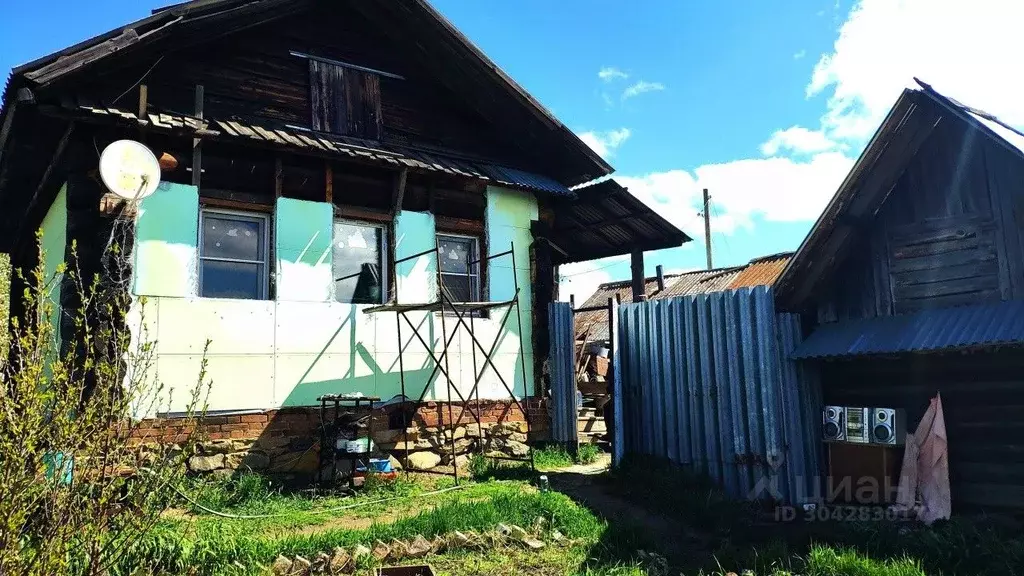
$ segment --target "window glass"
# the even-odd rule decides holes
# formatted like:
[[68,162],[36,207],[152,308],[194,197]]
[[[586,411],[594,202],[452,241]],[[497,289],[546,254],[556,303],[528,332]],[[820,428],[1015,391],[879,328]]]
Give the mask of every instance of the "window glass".
[[477,260],[479,251],[479,240],[472,237],[438,234],[439,256],[442,282],[455,302],[471,302],[480,300],[479,271],[480,263],[472,261]]
[[267,253],[267,216],[260,214],[249,214],[204,210],[201,214],[200,241],[200,296],[212,298],[263,299],[267,297],[268,272]]
[[386,270],[384,264],[384,227],[374,225],[337,221],[334,226],[333,246],[332,250],[333,274],[335,281],[335,297],[338,302],[369,304],[381,304],[384,299],[386,279]]

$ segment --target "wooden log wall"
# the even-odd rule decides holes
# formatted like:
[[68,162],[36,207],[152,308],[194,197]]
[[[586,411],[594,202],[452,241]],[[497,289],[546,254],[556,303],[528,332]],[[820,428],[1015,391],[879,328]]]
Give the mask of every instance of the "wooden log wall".
[[941,392],[948,437],[951,487],[955,513],[986,507],[1024,509],[1024,356],[1018,348],[998,351],[982,351],[966,353],[907,355],[894,359],[872,358],[822,363],[822,382],[825,405],[838,405],[903,408],[907,411],[908,431],[913,432],[927,408],[931,397]]
[[859,243],[836,275],[830,292],[821,299],[818,311],[819,322],[907,313],[927,309],[1024,298],[1024,265],[1022,243],[1024,196],[1024,159],[978,133],[949,122],[940,125],[911,162],[872,222],[868,221],[859,236]]
[[[327,7],[257,26],[180,52],[142,54],[119,70],[97,75],[92,82],[75,85],[78,99],[87,103],[115,105],[134,111],[133,100],[124,94],[142,77],[148,87],[148,104],[155,109],[192,113],[195,85],[204,85],[207,118],[238,118],[267,125],[331,128],[338,122],[350,123],[351,117],[339,118],[314,126],[310,86],[311,60],[291,54],[295,51],[398,75],[403,79],[346,69],[337,82],[339,88],[351,78],[360,92],[380,92],[380,111],[366,109],[359,120],[361,136],[374,141],[378,136],[386,142],[456,150],[486,157],[502,157],[510,154],[485,120],[458,103],[458,97],[428,75],[363,16],[345,7]],[[374,114],[379,115],[379,126],[365,126]]]

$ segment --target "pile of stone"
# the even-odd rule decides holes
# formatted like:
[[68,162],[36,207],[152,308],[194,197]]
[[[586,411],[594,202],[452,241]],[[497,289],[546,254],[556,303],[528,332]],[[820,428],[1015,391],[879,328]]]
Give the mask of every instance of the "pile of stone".
[[[541,536],[544,523],[539,518],[532,531],[528,531],[519,526],[500,524],[493,530],[485,533],[455,531],[445,536],[438,536],[431,540],[419,535],[409,541],[395,540],[389,542],[377,541],[370,547],[360,545],[348,550],[337,546],[332,553],[320,553],[311,560],[300,556],[292,558],[281,555],[272,563],[271,572],[276,576],[303,576],[352,574],[364,557],[375,564],[394,563],[418,559],[445,551],[468,550],[484,550],[514,546],[531,550],[542,550],[546,545]],[[558,531],[552,531],[548,537],[557,542],[564,539]]]
[[[400,461],[404,461],[408,450],[408,465],[410,469],[423,471],[433,469],[439,466],[466,466],[471,454],[482,452],[488,456],[526,458],[529,454],[526,422],[505,422],[461,425],[452,429],[437,427],[411,427],[405,433],[400,429],[374,432],[376,445]],[[452,453],[453,444],[454,439],[454,458]]]

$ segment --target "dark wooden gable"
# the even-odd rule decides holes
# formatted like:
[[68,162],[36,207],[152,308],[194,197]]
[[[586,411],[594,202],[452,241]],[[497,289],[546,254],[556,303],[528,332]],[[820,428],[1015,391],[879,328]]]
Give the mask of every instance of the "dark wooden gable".
[[523,155],[492,122],[459,103],[461,98],[411,60],[406,48],[391,41],[378,24],[342,3],[330,6],[318,5],[302,12],[176,51],[142,51],[117,68],[108,68],[66,87],[78,98],[101,105],[131,106],[130,88],[142,79],[148,86],[151,109],[188,113],[193,107],[195,85],[204,85],[206,101],[205,113],[208,118],[236,118],[271,127],[293,126],[341,136],[442,150],[451,150],[529,169],[537,161]]
[[963,122],[948,118],[938,125],[908,165],[873,218],[863,223],[855,246],[839,267],[830,286],[819,295],[819,321],[829,321],[907,313],[926,309],[997,301],[1024,297],[1024,271],[1021,212],[1024,207],[1024,160]]

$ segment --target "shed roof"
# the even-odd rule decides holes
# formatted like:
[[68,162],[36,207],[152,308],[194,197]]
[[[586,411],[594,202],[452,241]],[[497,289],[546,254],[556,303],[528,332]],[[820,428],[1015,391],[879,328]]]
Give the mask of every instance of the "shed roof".
[[949,308],[925,310],[909,314],[825,324],[814,331],[792,355],[794,359],[833,358],[857,355],[881,355],[905,352],[928,352],[967,348],[975,346],[1001,344],[1024,344],[1024,301],[1013,300],[1004,302]]
[[574,189],[577,199],[562,201],[553,205],[555,212],[555,221],[548,231],[538,231],[538,235],[545,237],[557,248],[555,257],[558,264],[597,259],[616,255],[627,254],[635,250],[646,251],[680,246],[691,238],[637,198],[612,178]]
[[1024,159],[1024,135],[987,113],[964,105],[939,93],[926,83],[916,80],[921,89],[905,89],[777,281],[775,289],[776,303],[780,310],[798,312],[811,298],[816,288],[829,280],[836,267],[844,260],[855,238],[876,213],[905,168],[939,122],[963,122]]

